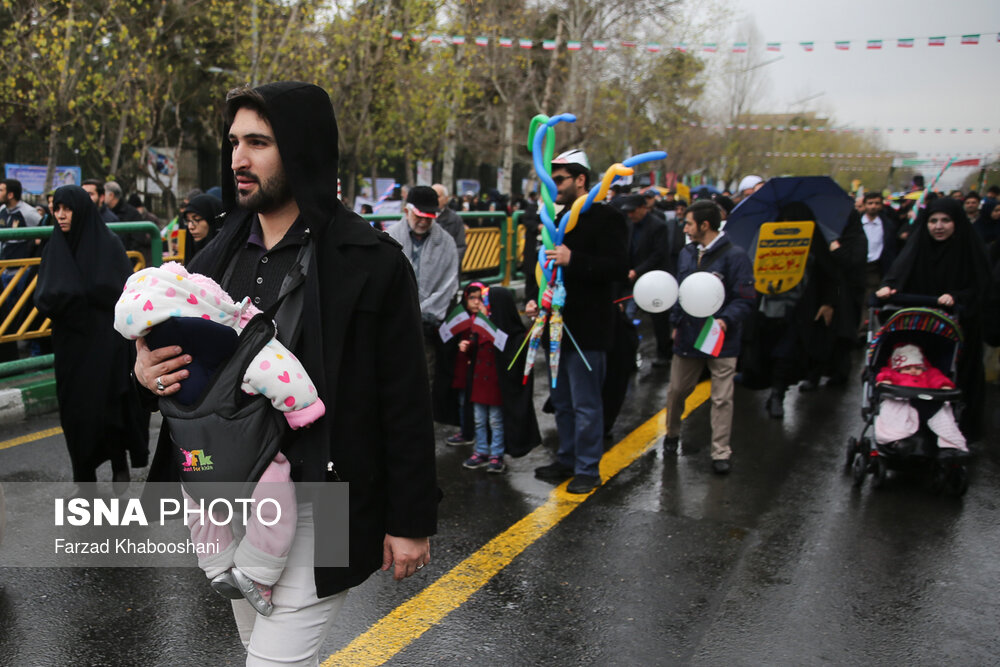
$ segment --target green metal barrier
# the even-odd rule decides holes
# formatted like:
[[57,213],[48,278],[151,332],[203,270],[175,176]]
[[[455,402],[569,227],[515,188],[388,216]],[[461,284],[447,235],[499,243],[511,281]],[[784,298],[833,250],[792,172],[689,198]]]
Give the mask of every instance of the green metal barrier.
[[[161,262],[163,246],[159,227],[153,222],[145,222],[108,223],[107,227],[112,231],[118,234],[147,232],[151,235],[151,254],[154,266],[159,266]],[[22,228],[0,229],[0,243],[13,240],[48,239],[52,233],[53,227],[28,227]]]

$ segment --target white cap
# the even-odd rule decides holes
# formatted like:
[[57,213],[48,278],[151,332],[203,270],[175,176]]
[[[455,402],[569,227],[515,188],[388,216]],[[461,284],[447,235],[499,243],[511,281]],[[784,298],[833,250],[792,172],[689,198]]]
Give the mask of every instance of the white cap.
[[588,158],[584,151],[577,149],[572,149],[561,154],[552,160],[552,165],[578,165],[589,171],[591,169]]
[[899,370],[911,366],[925,366],[925,361],[922,352],[918,346],[911,344],[900,344],[893,351],[890,362],[891,367],[895,370]]
[[739,193],[741,193],[754,188],[759,184],[763,182],[763,180],[760,176],[754,175],[748,175],[741,180],[737,189]]

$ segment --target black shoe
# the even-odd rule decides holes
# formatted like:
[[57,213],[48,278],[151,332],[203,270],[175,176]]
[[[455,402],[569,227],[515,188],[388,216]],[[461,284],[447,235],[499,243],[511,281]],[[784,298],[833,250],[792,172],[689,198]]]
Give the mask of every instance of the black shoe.
[[773,390],[767,400],[766,409],[769,415],[773,418],[780,419],[784,417],[783,400],[784,402],[784,394]]
[[558,462],[536,468],[534,472],[536,478],[546,481],[556,482],[560,482],[573,477],[574,471],[572,467],[565,466]]
[[729,474],[731,467],[729,459],[715,459],[712,462],[713,473],[720,475],[725,475]]
[[567,492],[575,494],[585,494],[600,486],[601,482],[599,477],[587,475],[576,475],[573,479],[567,486]]
[[664,436],[662,445],[664,454],[667,455],[676,455],[678,452],[679,436]]

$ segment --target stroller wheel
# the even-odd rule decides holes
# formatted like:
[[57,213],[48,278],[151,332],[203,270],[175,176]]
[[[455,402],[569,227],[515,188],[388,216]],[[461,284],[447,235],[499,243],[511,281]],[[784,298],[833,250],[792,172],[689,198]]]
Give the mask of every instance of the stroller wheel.
[[880,488],[884,485],[887,475],[887,467],[885,461],[882,457],[876,457],[873,462],[873,488]]
[[867,472],[867,461],[865,456],[858,452],[856,452],[851,467],[853,479],[853,485],[856,487],[860,487],[864,482]]
[[853,437],[849,437],[847,443],[846,449],[845,472],[850,472],[852,468],[855,454],[858,452],[858,444],[857,439]]
[[959,497],[963,496],[966,492],[968,488],[968,473],[965,466],[955,466],[948,472],[946,488],[949,494]]

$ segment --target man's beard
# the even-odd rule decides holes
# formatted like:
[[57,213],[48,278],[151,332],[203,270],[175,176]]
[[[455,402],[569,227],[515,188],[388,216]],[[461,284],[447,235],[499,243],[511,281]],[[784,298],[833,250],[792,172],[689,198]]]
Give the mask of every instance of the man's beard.
[[[292,198],[292,193],[283,172],[263,182],[257,179],[258,188],[249,194],[244,194],[237,188],[237,202],[240,207],[255,213],[267,213],[281,207]],[[244,176],[250,176],[256,179],[256,176],[249,172],[237,172]]]

